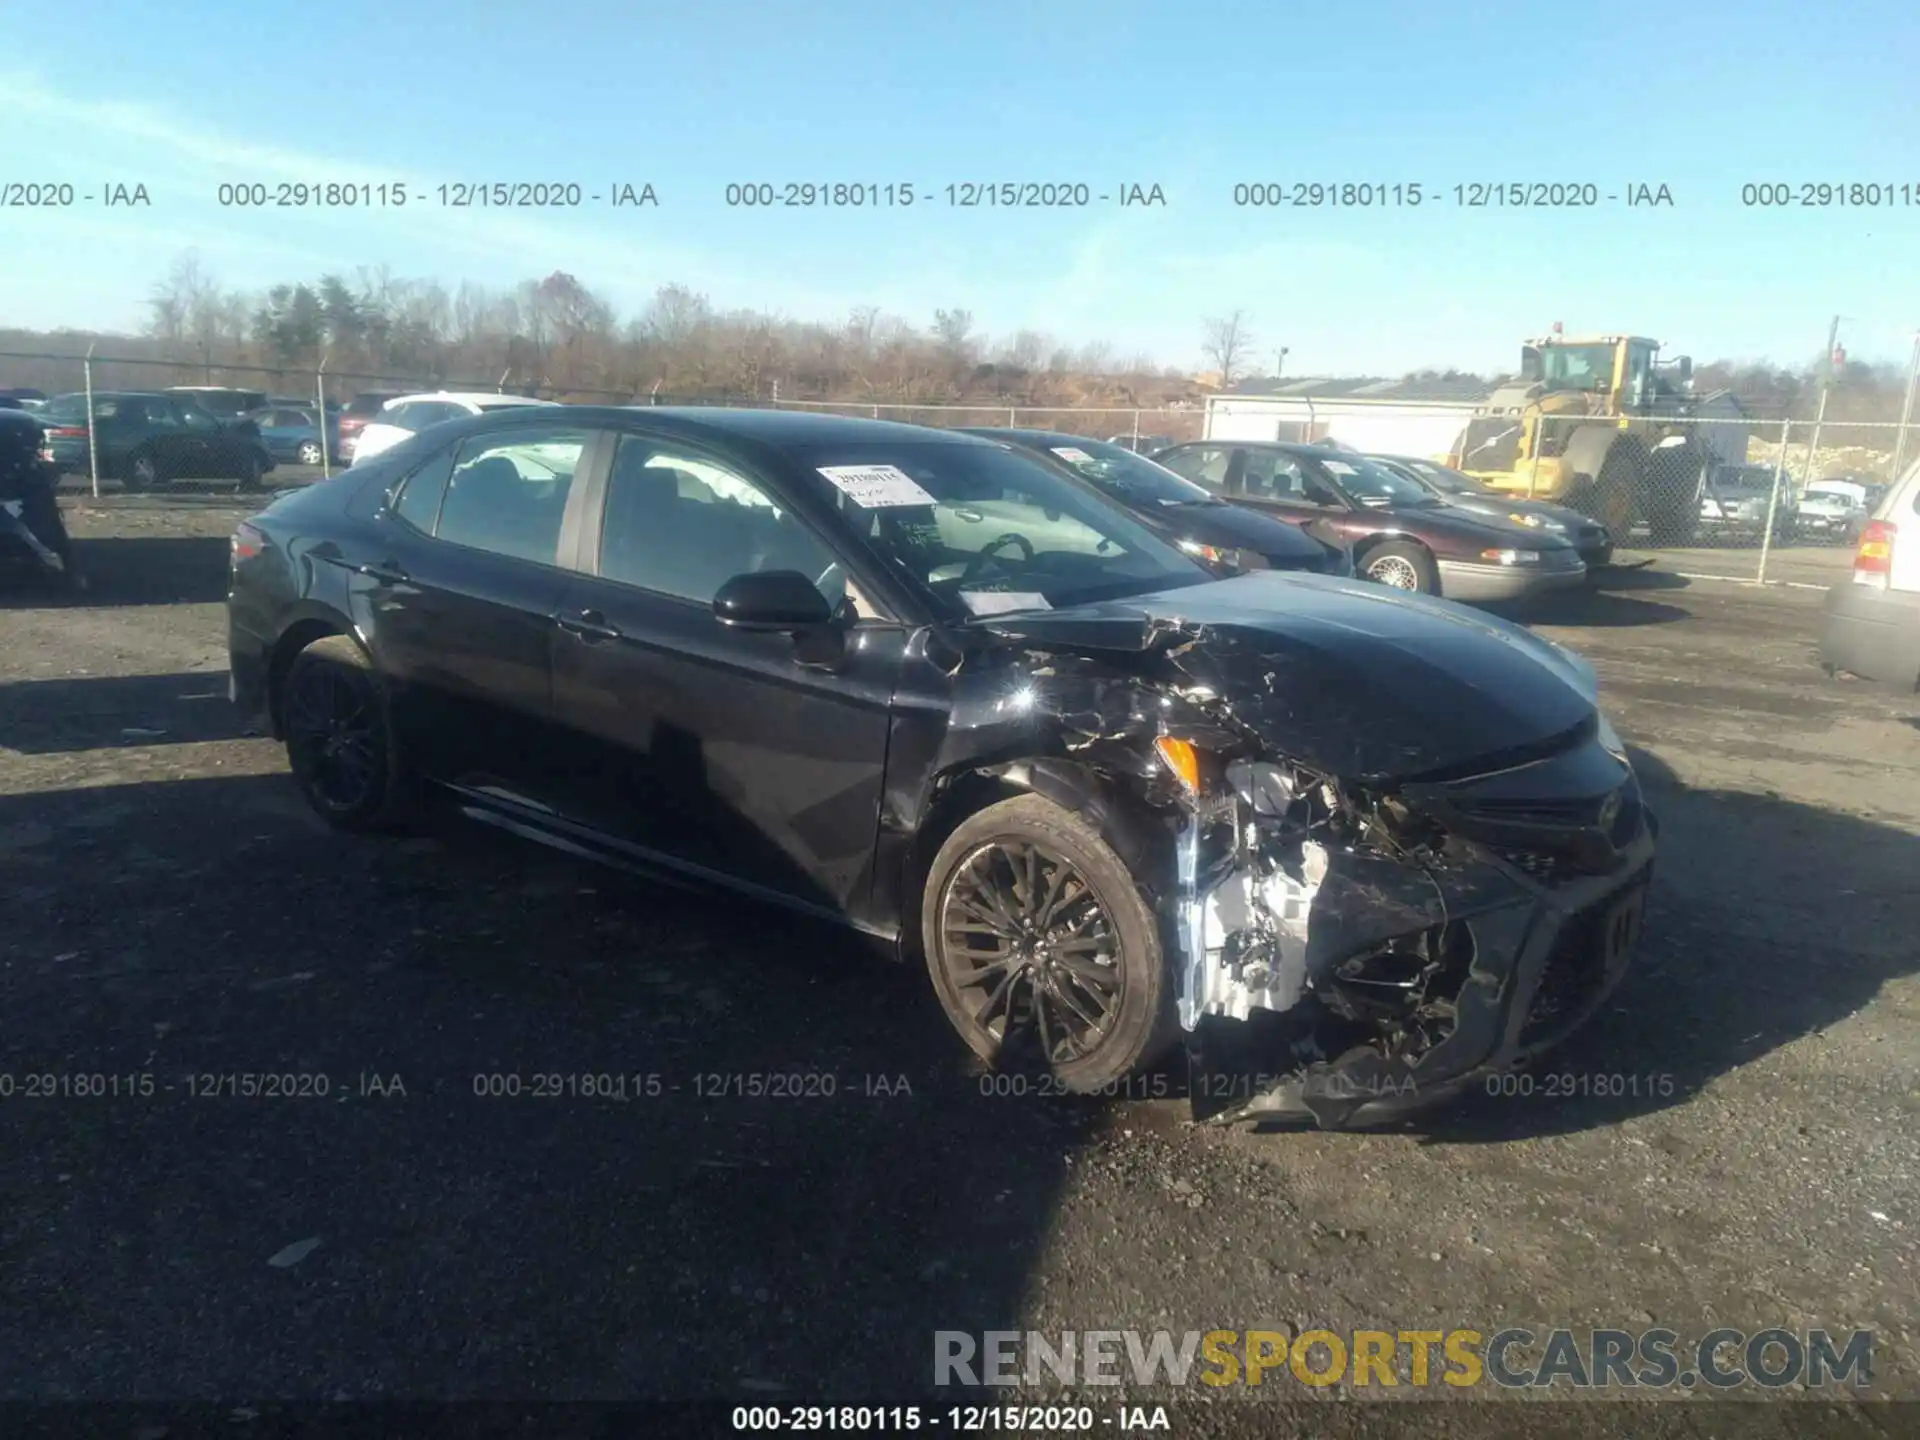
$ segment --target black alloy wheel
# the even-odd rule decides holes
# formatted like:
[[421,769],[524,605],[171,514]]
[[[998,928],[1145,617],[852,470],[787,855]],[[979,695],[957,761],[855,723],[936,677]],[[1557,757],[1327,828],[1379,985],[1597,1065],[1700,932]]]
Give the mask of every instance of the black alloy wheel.
[[1172,1040],[1172,993],[1155,920],[1134,877],[1096,831],[1079,815],[1030,794],[987,807],[957,828],[933,862],[923,910],[923,942],[936,992],[951,1022],[975,1053],[998,1067],[1036,1060],[1068,1091],[1095,1092],[1154,1061]]
[[281,728],[293,777],[312,806],[326,821],[348,831],[386,829],[408,814],[408,775],[398,756],[387,708],[386,692],[365,653],[348,637],[335,635],[314,642],[296,656],[289,668],[280,696]]

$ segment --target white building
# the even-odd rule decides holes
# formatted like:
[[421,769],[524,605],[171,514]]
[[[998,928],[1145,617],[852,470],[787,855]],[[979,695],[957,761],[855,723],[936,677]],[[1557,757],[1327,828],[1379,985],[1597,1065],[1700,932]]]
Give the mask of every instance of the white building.
[[[1302,443],[1330,438],[1365,452],[1446,460],[1477,406],[1490,397],[1491,387],[1479,380],[1430,380],[1303,379],[1250,381],[1207,400],[1203,438],[1211,440],[1273,440]],[[1751,424],[1742,405],[1724,389],[1699,397],[1696,406],[1702,440],[1728,464],[1745,463]]]
[[1305,442],[1330,438],[1364,451],[1445,459],[1476,407],[1491,391],[1481,381],[1322,379],[1252,381],[1208,399],[1203,438]]

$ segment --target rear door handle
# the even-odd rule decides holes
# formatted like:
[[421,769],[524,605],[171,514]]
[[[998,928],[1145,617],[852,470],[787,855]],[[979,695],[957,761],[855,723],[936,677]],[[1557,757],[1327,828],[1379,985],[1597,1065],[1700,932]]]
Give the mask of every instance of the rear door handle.
[[559,628],[590,643],[623,638],[623,632],[608,623],[603,613],[595,609],[588,609],[577,612],[556,614],[552,618]]
[[392,560],[374,563],[365,563],[354,566],[356,572],[385,583],[396,584],[406,583],[410,578],[404,569]]

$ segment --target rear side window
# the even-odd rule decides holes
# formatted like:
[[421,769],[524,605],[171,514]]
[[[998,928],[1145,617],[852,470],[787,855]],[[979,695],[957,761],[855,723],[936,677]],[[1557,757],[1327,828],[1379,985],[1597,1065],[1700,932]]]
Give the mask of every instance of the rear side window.
[[509,435],[472,436],[459,447],[434,531],[436,538],[473,548],[549,565],[555,564],[564,513],[573,478],[590,436],[585,429],[557,427],[515,430]]

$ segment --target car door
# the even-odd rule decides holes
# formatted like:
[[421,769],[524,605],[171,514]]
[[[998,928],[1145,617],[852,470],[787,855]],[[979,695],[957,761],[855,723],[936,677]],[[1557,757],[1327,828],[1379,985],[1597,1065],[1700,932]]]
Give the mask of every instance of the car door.
[[143,449],[153,456],[162,477],[168,480],[201,478],[207,473],[209,456],[201,438],[188,431],[179,406],[164,396],[129,397],[121,404],[120,415],[128,441],[127,451],[133,453]]
[[[593,461],[602,433],[575,423],[498,428],[446,444],[397,481],[374,521],[376,540],[356,562],[356,614],[362,615],[374,658],[394,687],[394,715],[403,745],[431,778],[535,811],[541,807],[541,751],[552,741],[549,649],[559,599],[570,581],[558,562],[584,493],[577,478]],[[537,445],[546,457],[535,464],[527,456]]]
[[253,444],[252,437],[237,433],[195,401],[167,401],[179,426],[187,468],[179,473],[201,478],[217,479],[235,477],[242,473],[244,459]]
[[[853,613],[864,603],[846,591],[848,570],[834,549],[790,510],[769,478],[670,438],[637,432],[622,435],[583,526],[580,568],[561,605],[565,620],[552,634],[554,708],[566,739],[557,749],[569,813],[638,857],[733,882],[823,914],[858,919],[865,913],[882,798],[889,713],[906,627]],[[788,635],[736,631],[718,622],[711,606],[716,593],[733,575],[760,570],[796,570],[817,582],[846,625],[813,652]]]

